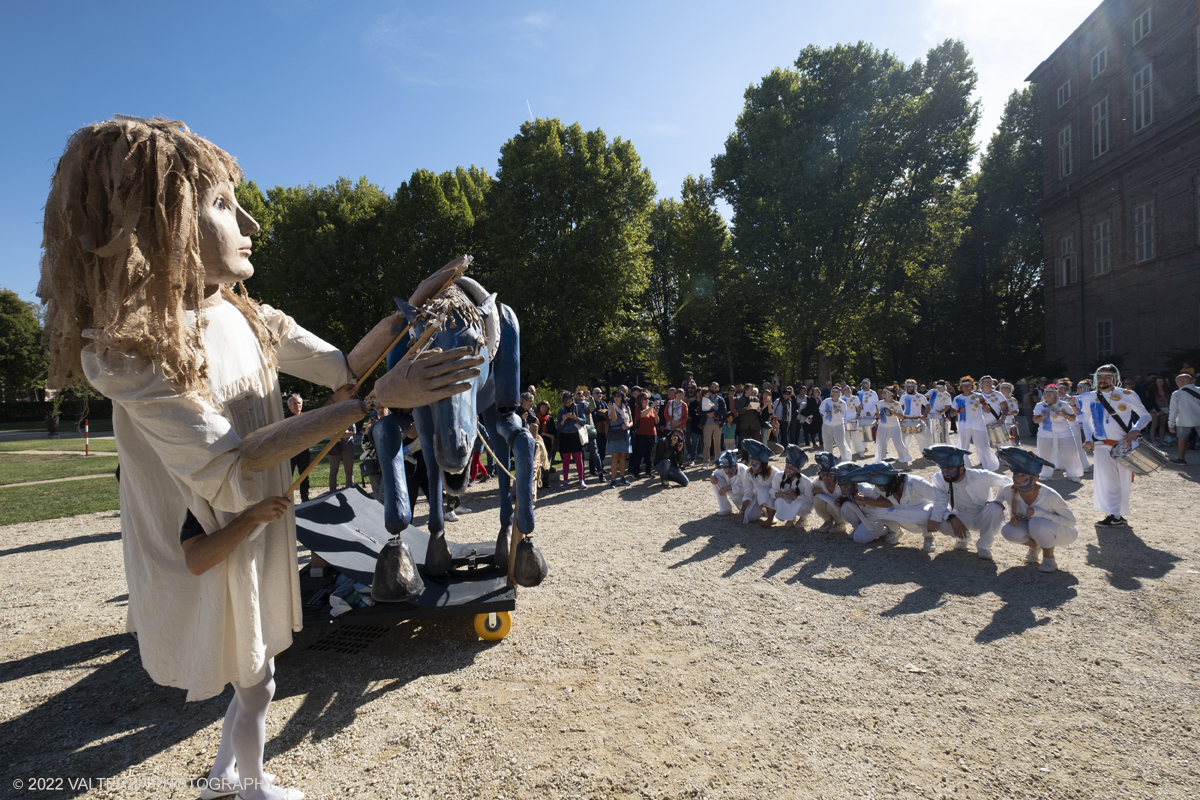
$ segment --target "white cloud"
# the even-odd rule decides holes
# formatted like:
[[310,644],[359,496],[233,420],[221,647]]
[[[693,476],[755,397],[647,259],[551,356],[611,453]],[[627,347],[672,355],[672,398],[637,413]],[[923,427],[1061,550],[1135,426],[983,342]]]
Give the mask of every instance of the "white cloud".
[[543,29],[547,28],[554,19],[554,15],[547,12],[536,12],[527,16],[523,19],[523,23],[532,27]]
[[924,18],[923,35],[929,45],[951,38],[961,39],[967,47],[979,76],[977,95],[984,103],[977,141],[984,147],[998,124],[1009,93],[1025,86],[1025,78],[1069,36],[1099,4],[1099,0],[924,0]]

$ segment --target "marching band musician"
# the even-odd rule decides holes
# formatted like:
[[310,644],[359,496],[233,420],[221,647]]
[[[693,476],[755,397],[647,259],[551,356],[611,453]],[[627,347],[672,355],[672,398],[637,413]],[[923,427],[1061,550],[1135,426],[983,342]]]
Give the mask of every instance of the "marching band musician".
[[1052,479],[1056,468],[1061,468],[1068,479],[1077,483],[1082,483],[1083,468],[1080,462],[1070,423],[1076,421],[1076,410],[1073,402],[1059,400],[1059,387],[1052,383],[1044,387],[1042,400],[1035,405],[1033,412],[1033,421],[1038,424],[1037,441],[1037,455],[1048,463],[1040,472],[1040,480]]
[[[856,467],[855,463],[847,461],[836,463],[833,454],[828,452],[818,452],[813,457],[819,471],[813,487],[814,493],[814,510],[823,523],[817,530],[822,533],[830,532],[845,533],[848,520],[845,511],[852,503],[853,492],[849,483],[843,485],[838,478],[852,472]],[[855,516],[854,526],[860,521]]]
[[1019,442],[1020,434],[1016,427],[1017,415],[1020,409],[1019,403],[1013,395],[1013,384],[1006,382],[1002,382],[997,387],[1005,405],[1006,411],[1003,421],[1006,430],[1009,434],[1011,440]]
[[874,430],[878,417],[879,395],[871,387],[870,379],[865,379],[860,383],[860,388],[856,395],[858,416],[860,421],[859,428],[862,444],[856,447],[857,452],[861,454],[865,453],[866,443],[874,441]]
[[926,433],[924,448],[937,444],[946,444],[949,440],[949,431],[947,413],[952,407],[952,398],[945,380],[938,380],[933,387],[926,395],[929,405],[929,428]]
[[[996,380],[990,376],[986,375],[980,378],[980,393],[984,406],[984,416],[988,426],[996,424],[1000,425],[1008,436],[1009,433],[1009,422],[1010,405],[1002,392],[996,391]],[[1017,409],[1014,400],[1011,409],[1014,414]],[[994,471],[998,466],[998,458],[996,467],[991,467]]]
[[827,438],[832,438],[832,442],[826,445],[836,445],[839,458],[843,461],[853,461],[854,453],[848,445],[845,427],[846,414],[851,410],[847,401],[841,397],[841,391],[836,385],[830,389],[830,397],[823,400],[820,406],[820,413],[822,417],[822,437]]
[[749,463],[747,473],[739,473],[738,480],[742,481],[742,523],[747,524],[758,520],[765,510],[766,516],[761,523],[761,527],[768,528],[773,525],[775,513],[775,497],[771,487],[776,470],[770,463],[772,452],[769,447],[754,439],[745,439],[742,444],[747,454]]
[[1059,396],[1065,403],[1069,403],[1076,413],[1076,419],[1068,422],[1068,427],[1071,433],[1071,442],[1075,448],[1084,473],[1093,471],[1091,459],[1088,453],[1083,447],[1083,424],[1080,414],[1079,396],[1091,390],[1089,381],[1081,380],[1072,390],[1072,383],[1069,378],[1063,378],[1058,382],[1059,388]]
[[710,479],[718,505],[718,516],[732,515],[734,507],[741,509],[744,500],[742,476],[747,472],[747,466],[738,462],[737,450],[727,450],[720,453],[716,460],[717,466]]
[[932,551],[932,534],[927,530],[936,497],[936,491],[931,483],[915,475],[907,475],[886,464],[875,463],[860,468],[850,475],[847,479],[880,488],[878,496],[870,497],[864,493],[855,497],[855,502],[866,520],[854,530],[853,537],[856,542],[867,543],[885,535],[887,544],[897,544],[905,529],[925,536],[928,543],[927,551]]
[[996,493],[1010,483],[1006,478],[990,470],[967,468],[966,462],[967,451],[946,445],[939,445],[926,449],[923,454],[940,466],[940,472],[934,475],[932,483],[936,491],[936,498],[927,528],[927,536],[924,548],[925,552],[933,552],[932,534],[939,531],[955,538],[954,550],[969,550],[971,532],[977,533],[976,551],[980,559],[992,560],[991,547],[1004,519],[1004,503],[996,498]]
[[917,383],[913,378],[905,381],[904,393],[898,401],[900,408],[900,423],[902,427],[917,427],[913,420],[920,420],[922,428],[921,432],[916,434],[901,432],[905,447],[911,452],[920,453],[924,446],[928,446],[928,440],[930,428],[929,414],[930,410],[930,403],[928,399],[917,391]]
[[902,412],[901,406],[895,399],[891,389],[886,388],[882,390],[883,397],[877,405],[879,424],[875,442],[875,461],[883,464],[889,442],[896,449],[898,462],[906,466],[911,465],[912,458],[908,449],[903,440],[899,419]]
[[1112,457],[1112,450],[1118,443],[1133,444],[1150,421],[1149,414],[1135,392],[1120,388],[1119,372],[1115,365],[1107,364],[1097,369],[1094,377],[1096,389],[1080,396],[1079,400],[1085,434],[1084,449],[1094,453],[1093,489],[1094,507],[1108,515],[1096,525],[1104,527],[1123,527],[1128,525],[1125,517],[1130,511],[1130,498],[1133,473]]
[[[993,471],[999,467],[999,462],[990,445],[987,435],[987,423],[993,420],[989,411],[992,407],[984,402],[983,396],[974,390],[974,379],[966,375],[960,381],[960,393],[954,400],[954,404],[947,413],[957,417],[958,433],[958,448],[969,455],[970,447],[974,444],[977,455],[984,469]],[[965,461],[966,466],[970,466],[969,456]]]
[[1061,495],[1051,488],[1040,484],[1039,473],[1050,463],[1039,456],[1017,447],[1004,447],[999,449],[998,454],[1013,471],[1013,480],[1008,492],[1010,499],[1010,518],[1000,531],[1006,541],[1027,545],[1025,564],[1039,564],[1039,548],[1042,556],[1039,571],[1049,573],[1056,572],[1055,547],[1072,544],[1078,537],[1076,518]]
[[799,445],[789,444],[785,452],[785,471],[775,473],[772,484],[772,492],[775,499],[776,517],[786,525],[803,528],[803,521],[812,512],[814,504],[813,485],[810,479],[800,473],[809,458]]

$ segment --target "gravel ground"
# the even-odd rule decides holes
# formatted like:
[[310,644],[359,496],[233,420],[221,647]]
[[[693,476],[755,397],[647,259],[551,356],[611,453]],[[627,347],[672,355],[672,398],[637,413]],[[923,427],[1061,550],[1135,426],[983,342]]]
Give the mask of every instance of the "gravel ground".
[[[1132,530],[1094,530],[1090,486],[1055,481],[1083,523],[1079,542],[1059,555],[1060,572],[1049,576],[1021,564],[1024,548],[998,542],[993,563],[951,549],[943,536],[933,557],[922,555],[915,535],[895,547],[855,545],[847,536],[741,526],[715,515],[705,471],[691,470],[692,486],[667,490],[643,482],[626,489],[570,489],[544,493],[538,507],[538,538],[552,570],[542,587],[521,592],[511,634],[499,644],[479,641],[468,618],[395,626],[357,656],[313,651],[328,626],[306,630],[278,660],[278,690],[268,720],[267,768],[312,797],[576,798],[959,797],[1195,798],[1200,791],[1197,637],[1200,540],[1195,528],[1198,468],[1163,470],[1135,485]],[[5,766],[1,792],[12,797],[196,797],[185,781],[203,778],[211,764],[229,695],[188,705],[181,690],[157,687],[141,671],[134,639],[123,632],[126,595],[116,513],[1,527],[0,756]],[[494,483],[471,489],[472,512],[451,526],[452,539],[492,539],[498,522]],[[55,780],[53,791],[9,790],[10,783]]]

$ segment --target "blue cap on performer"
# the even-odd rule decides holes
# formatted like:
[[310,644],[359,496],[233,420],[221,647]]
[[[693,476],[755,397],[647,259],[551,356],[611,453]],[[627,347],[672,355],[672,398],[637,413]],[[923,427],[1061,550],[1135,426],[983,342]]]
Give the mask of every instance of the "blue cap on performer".
[[936,445],[923,449],[924,456],[930,459],[942,469],[954,469],[965,465],[964,457],[970,452],[950,445]]
[[737,450],[727,450],[720,453],[716,461],[717,467],[723,469],[736,468],[738,461]]
[[770,448],[757,440],[751,439],[746,439],[741,442],[747,453],[749,460],[765,464],[771,460],[772,452]]
[[901,473],[889,464],[879,462],[869,464],[859,467],[846,477],[847,482],[860,483],[867,483],[877,486],[887,486],[893,477]]
[[790,444],[786,447],[785,454],[785,460],[787,464],[793,466],[798,469],[802,469],[808,462],[808,456],[799,445]]
[[1018,447],[1002,447],[997,450],[998,457],[1016,473],[1032,475],[1039,475],[1043,467],[1055,468],[1054,464],[1032,452]]
[[835,471],[837,463],[835,456],[831,453],[826,451],[821,451],[814,454],[813,459],[819,471],[829,473]]
[[835,474],[837,483],[849,485],[855,482],[848,477],[858,470],[858,465],[853,462],[843,462],[836,465]]

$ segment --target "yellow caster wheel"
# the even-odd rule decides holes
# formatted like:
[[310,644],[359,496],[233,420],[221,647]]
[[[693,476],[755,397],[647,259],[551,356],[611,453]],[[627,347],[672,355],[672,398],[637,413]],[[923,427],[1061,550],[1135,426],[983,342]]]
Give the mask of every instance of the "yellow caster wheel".
[[511,612],[502,611],[476,615],[474,625],[476,633],[483,639],[487,641],[499,641],[506,637],[512,626]]

